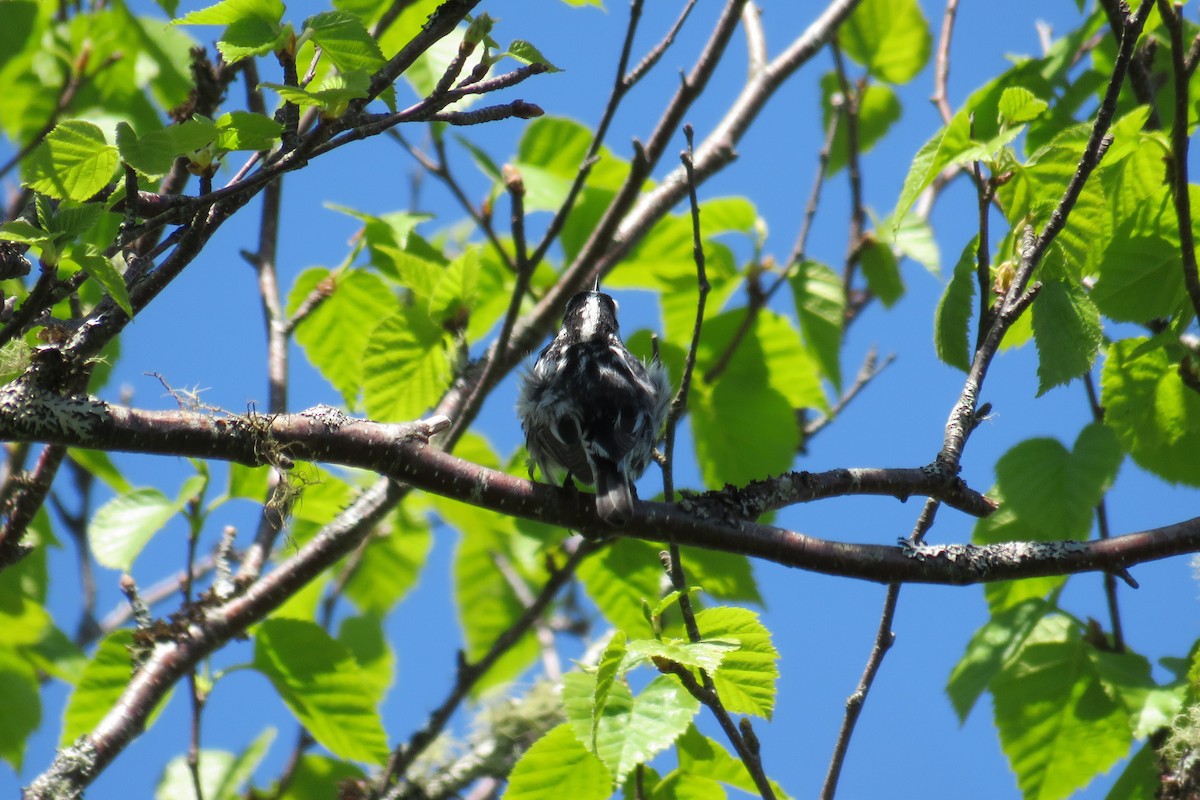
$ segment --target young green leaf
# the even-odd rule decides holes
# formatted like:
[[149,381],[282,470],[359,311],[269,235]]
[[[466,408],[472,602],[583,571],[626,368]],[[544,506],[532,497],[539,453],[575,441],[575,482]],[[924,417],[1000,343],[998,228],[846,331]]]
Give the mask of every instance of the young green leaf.
[[155,488],[142,488],[117,496],[97,510],[88,527],[88,539],[93,555],[102,566],[128,572],[140,552],[153,536],[174,516],[180,511],[180,506]]
[[288,297],[288,314],[294,314],[301,304],[315,296],[324,298],[296,327],[295,337],[310,362],[341,395],[348,408],[352,410],[359,408],[359,398],[362,390],[363,368],[362,356],[376,324],[393,313],[397,305],[394,293],[383,279],[365,269],[353,269],[335,274],[324,268],[312,268],[299,275]]
[[82,270],[98,282],[123,311],[132,319],[134,313],[124,279],[110,258],[106,257],[96,248],[90,245],[80,245],[70,249],[63,257],[60,263],[64,266],[74,266]]
[[[677,737],[684,732],[699,709],[699,702],[686,691],[676,677],[669,675],[658,675],[635,697],[624,682],[614,681],[606,695],[607,701],[596,726],[595,752],[618,784],[639,764],[645,763],[674,742]],[[576,737],[587,746],[591,744],[593,724],[592,703],[594,695],[595,676],[576,672],[564,676],[563,699],[570,726]]]
[[661,641],[654,639],[641,639],[630,642],[628,650],[630,659],[642,660],[663,659],[691,668],[706,670],[711,673],[717,670],[726,656],[738,649],[739,643],[735,641],[703,640],[697,642],[681,641]]
[[909,81],[926,65],[932,49],[932,35],[917,0],[863,0],[839,30],[839,40],[847,55],[866,68],[875,77],[887,83],[901,84]]
[[372,74],[385,64],[386,60],[376,39],[371,36],[358,15],[342,10],[321,12],[309,18],[303,23],[303,28],[311,32],[313,40],[322,48],[322,52],[342,71],[360,70]]
[[[858,99],[858,153],[863,154],[869,152],[877,141],[882,138],[900,117],[902,110],[899,99],[890,86],[879,84],[867,84]],[[847,125],[839,122],[829,156],[827,175],[834,175],[847,165],[849,151]],[[834,113],[833,98],[842,92],[836,73],[830,72],[821,78],[822,98],[822,128],[827,129]]]
[[423,569],[432,546],[432,536],[427,521],[410,518],[403,506],[389,517],[391,527],[389,535],[371,539],[345,588],[347,597],[362,611],[382,615],[387,613],[415,587]]
[[381,617],[370,614],[346,617],[340,624],[337,639],[352,655],[360,668],[366,686],[372,693],[373,703],[376,707],[382,702],[395,677],[396,658],[384,634]]
[[280,123],[269,117],[259,114],[243,111],[233,111],[222,115],[215,120],[217,132],[216,145],[219,150],[228,151],[236,151],[240,150],[255,151],[268,150],[280,141],[282,127]]
[[958,716],[960,724],[964,723],[975,704],[994,678],[1021,648],[1034,628],[1052,607],[1042,599],[1029,599],[992,616],[972,637],[961,660],[955,666],[947,682],[946,691]]
[[662,568],[657,555],[659,549],[649,543],[622,537],[581,563],[576,572],[588,596],[610,624],[619,630],[644,635],[651,633],[641,613],[643,599],[653,605],[659,597],[662,574]]
[[383,320],[372,332],[362,357],[364,400],[366,411],[373,420],[410,421],[425,413],[440,397],[452,378],[450,355],[447,351],[444,331],[419,309],[409,307]]
[[546,71],[551,73],[562,71],[551,62],[530,42],[523,40],[514,40],[508,47],[507,54],[519,62],[526,64],[541,64],[546,66]]
[[19,773],[21,769],[27,738],[38,726],[41,720],[41,705],[37,675],[27,659],[16,650],[6,646],[0,646],[0,708],[4,709],[5,724],[0,725],[0,759],[6,761]]
[[612,794],[612,777],[604,764],[577,739],[569,723],[563,723],[545,734],[532,745],[515,765],[508,779],[508,785],[504,795],[505,800],[559,800],[566,797],[575,800],[603,800]]
[[1072,280],[1046,280],[1032,308],[1032,325],[1039,358],[1038,375],[1039,382],[1038,396],[1087,372],[1094,362],[1103,338],[1103,333],[1098,310],[1083,288]]
[[799,265],[796,272],[789,279],[801,328],[807,343],[813,352],[824,376],[840,391],[841,385],[840,361],[842,332],[846,303],[842,280],[830,267],[816,261],[806,260]]
[[1096,282],[1089,296],[1100,312],[1113,320],[1140,323],[1159,317],[1171,317],[1186,300],[1182,263],[1177,236],[1162,235],[1158,232],[1142,233],[1135,226],[1136,220],[1128,220],[1115,234],[1100,259]]
[[592,703],[592,728],[589,748],[594,751],[597,745],[596,743],[600,722],[603,716],[609,694],[617,677],[626,653],[626,634],[618,629],[613,635],[602,654],[597,666]]
[[1068,451],[1058,440],[1047,438],[1027,439],[1012,448],[996,462],[997,479],[1007,505],[1024,525],[1026,532],[1021,538],[1042,540],[1085,539],[1091,527],[1094,507],[1115,478],[1123,453],[1112,429],[1092,422],[1080,432],[1073,451]]
[[1200,461],[1195,456],[1200,450],[1200,396],[1180,379],[1181,355],[1174,344],[1165,339],[1134,338],[1115,342],[1108,348],[1101,379],[1101,402],[1105,409],[1105,423],[1114,430],[1135,461],[1144,468],[1172,482],[1200,485]]
[[1031,121],[1037,117],[1048,108],[1048,103],[1037,96],[1028,89],[1019,86],[1005,88],[1001,95],[998,108],[998,116],[1002,125],[1016,125]]
[[[694,724],[675,742],[679,765],[679,770],[694,777],[714,780],[750,794],[758,794],[759,790],[742,760],[733,756],[714,740],[701,734]],[[777,797],[786,799],[787,795],[775,781],[769,781]],[[718,797],[725,798],[723,791]]]
[[741,645],[738,649],[725,655],[720,667],[713,676],[714,683],[725,707],[731,713],[753,714],[770,719],[773,710],[779,673],[776,663],[779,655],[771,641],[770,633],[762,624],[755,613],[747,609],[732,607],[721,607],[702,610],[696,614],[696,621],[704,640],[735,641]]
[[1127,754],[1133,737],[1126,713],[1107,696],[1077,627],[1058,616],[1045,617],[1017,656],[990,683],[995,701],[995,718],[1002,746],[1017,777],[1018,786],[1026,797],[1059,798],[1071,795]]
[[[275,737],[275,729],[267,728],[241,753],[237,755],[225,751],[213,750],[201,750],[198,755],[199,776],[202,795],[205,800],[235,800],[265,755]],[[155,800],[171,800],[182,797],[194,797],[193,776],[186,757],[181,755],[169,761],[156,787]]]
[[870,290],[878,297],[885,307],[892,307],[903,295],[905,290],[895,255],[887,244],[881,241],[873,240],[863,248],[860,258],[861,269]]
[[370,687],[362,669],[348,650],[314,623],[292,619],[267,619],[255,629],[254,667],[268,678],[284,702],[316,741],[341,758],[382,765],[388,756],[387,738]]
[[944,363],[966,372],[971,368],[971,349],[969,341],[969,328],[971,319],[975,310],[973,302],[976,283],[976,259],[978,244],[978,235],[965,247],[954,269],[951,279],[941,297],[935,313],[935,348],[939,359]]
[[57,199],[88,200],[110,182],[118,162],[118,150],[106,142],[103,132],[96,124],[82,120],[65,120],[56,125],[24,162],[24,183],[35,191]]

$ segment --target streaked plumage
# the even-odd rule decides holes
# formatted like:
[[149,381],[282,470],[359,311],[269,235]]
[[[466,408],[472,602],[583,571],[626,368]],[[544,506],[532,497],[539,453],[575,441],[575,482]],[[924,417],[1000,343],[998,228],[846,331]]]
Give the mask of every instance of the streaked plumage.
[[633,512],[633,482],[648,466],[671,399],[671,387],[664,367],[656,358],[648,366],[629,352],[620,339],[614,300],[606,294],[593,291],[580,293],[569,301],[560,332],[541,354],[521,385],[517,408],[532,461],[538,465],[547,480],[557,480],[564,471],[585,484],[596,484],[596,505],[599,516],[610,524],[623,525]]

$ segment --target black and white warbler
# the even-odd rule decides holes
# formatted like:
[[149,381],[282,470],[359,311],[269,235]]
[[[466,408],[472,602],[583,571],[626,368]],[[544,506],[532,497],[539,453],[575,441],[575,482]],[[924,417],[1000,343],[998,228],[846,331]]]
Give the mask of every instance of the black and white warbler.
[[553,481],[565,474],[587,484],[596,484],[596,513],[609,524],[623,525],[633,512],[633,483],[648,466],[671,399],[671,386],[665,368],[656,358],[647,365],[627,350],[619,336],[616,301],[598,290],[577,294],[569,301],[559,333],[542,352],[521,383],[517,407],[531,460],[539,466],[545,479]]

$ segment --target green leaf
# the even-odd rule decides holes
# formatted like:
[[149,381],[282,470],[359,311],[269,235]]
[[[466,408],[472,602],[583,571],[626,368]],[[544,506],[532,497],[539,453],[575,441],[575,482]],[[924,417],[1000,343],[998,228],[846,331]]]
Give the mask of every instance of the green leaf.
[[820,367],[823,375],[840,391],[841,385],[840,358],[843,325],[846,303],[842,280],[829,266],[807,259],[799,265],[796,272],[789,279],[802,332]]
[[386,734],[369,688],[372,684],[349,651],[314,623],[291,619],[267,619],[255,631],[254,667],[269,679],[284,702],[315,740],[339,757],[379,765],[385,763],[389,752]]
[[[741,342],[714,386],[697,381],[691,405],[693,435],[706,484],[720,488],[725,482],[742,483],[790,468],[799,442],[800,431],[794,414],[797,408],[829,408],[819,380],[820,370],[791,323],[785,317],[763,310],[748,335]],[[745,311],[740,309],[718,314],[705,324],[697,358],[697,374],[703,376],[723,358],[744,318]]]
[[[1038,578],[992,582],[985,585],[984,593],[992,615],[997,615],[1027,600],[1047,598],[1063,586],[1066,581],[1066,576],[1046,576]],[[1007,500],[1000,487],[994,487],[987,494],[1000,504],[999,510],[989,516],[977,521],[972,534],[972,542],[976,544],[990,544],[1026,540],[1033,537],[1032,525],[1018,516]]]
[[386,60],[378,43],[370,34],[359,17],[349,12],[336,10],[319,13],[307,19],[302,27],[311,31],[313,40],[322,48],[323,53],[342,71],[362,70],[372,74],[385,64]]
[[335,274],[324,268],[310,268],[298,277],[288,297],[288,314],[293,315],[303,302],[317,293],[325,298],[296,326],[295,337],[308,359],[341,395],[348,408],[358,409],[363,377],[363,355],[375,324],[395,312],[400,302],[385,282],[376,275],[365,270],[355,269]]
[[885,307],[892,307],[904,294],[904,286],[895,255],[887,244],[881,241],[874,241],[862,249],[860,257],[860,265],[869,289],[878,297]]
[[[532,551],[526,554],[519,549],[528,543],[517,533],[512,517],[445,499],[434,498],[438,515],[460,532],[460,540],[454,555],[453,570],[454,599],[465,642],[464,652],[468,661],[475,661],[482,657],[525,611],[525,607],[497,564],[499,558],[530,587],[540,586],[545,580],[542,564]],[[538,646],[533,634],[526,634],[505,653],[473,690],[477,695],[488,688],[510,680],[522,672],[537,658]],[[479,439],[464,438],[456,449],[456,455],[486,466],[497,467],[495,456]]]
[[37,676],[31,666],[19,652],[6,646],[0,646],[0,708],[4,708],[4,724],[0,726],[0,758],[9,763],[16,772],[20,773],[27,739],[39,726],[41,719],[41,705]]
[[934,276],[940,276],[940,252],[932,228],[927,221],[913,213],[907,213],[897,221],[890,218],[875,222],[875,233],[896,252],[919,263]]
[[1115,432],[1136,463],[1171,482],[1200,485],[1200,461],[1195,458],[1200,450],[1200,395],[1185,385],[1179,376],[1180,356],[1175,345],[1163,339],[1134,339],[1118,340],[1109,346],[1101,378],[1101,403],[1106,408],[1105,421]]
[[991,687],[995,700],[995,714],[1002,745],[1025,798],[1062,798],[1072,794],[1126,755],[1133,739],[1125,712],[1106,695],[1077,627],[1060,616],[1045,617],[1017,658],[992,680]]
[[344,115],[351,100],[365,98],[369,93],[370,75],[364,70],[354,70],[346,72],[329,73],[313,91],[274,83],[261,83],[261,87],[269,88],[278,93],[283,100],[294,103],[302,107],[314,106],[319,108],[326,119],[339,119]]
[[1162,778],[1159,762],[1160,757],[1158,749],[1150,742],[1146,742],[1129,760],[1124,770],[1106,796],[1106,800],[1155,800],[1161,796]]
[[1042,114],[1048,107],[1048,103],[1035,95],[1032,91],[1024,87],[1006,87],[1001,95],[998,107],[998,115],[1001,125],[1016,125],[1031,121]]
[[775,683],[779,676],[777,661],[779,654],[771,642],[770,633],[762,624],[755,613],[747,609],[732,607],[721,607],[702,610],[696,614],[696,621],[704,640],[735,641],[740,644],[739,649],[726,655],[716,673],[712,676],[719,695],[726,709],[732,713],[753,714],[771,719],[776,693]]
[[[201,750],[198,755],[200,785],[204,800],[234,800],[241,796],[240,789],[247,783],[273,741],[276,733],[273,728],[268,728],[261,734],[239,755],[219,750]],[[193,800],[196,796],[192,774],[185,755],[173,758],[167,765],[155,791],[155,800]]]
[[25,161],[25,184],[37,192],[57,199],[88,200],[110,182],[118,161],[117,149],[107,143],[99,126],[83,120],[66,120],[57,124]]
[[48,623],[43,629],[39,640],[23,650],[22,655],[27,658],[30,665],[49,676],[73,685],[77,684],[88,659],[82,650],[62,631]]
[[595,751],[599,728],[609,694],[617,677],[626,653],[626,635],[624,631],[617,630],[613,635],[606,646],[597,666],[592,703],[592,721],[591,736],[589,740],[589,749]]
[[1144,323],[1154,318],[1173,316],[1186,300],[1182,264],[1178,241],[1162,235],[1147,235],[1137,231],[1130,220],[1117,231],[1101,257],[1096,282],[1089,296],[1101,313],[1117,321]]
[[178,505],[155,488],[140,488],[116,497],[97,510],[88,527],[88,538],[91,549],[98,563],[109,568],[127,572],[145,545],[181,509]]
[[285,8],[283,0],[223,0],[214,5],[192,12],[172,23],[179,25],[229,25],[245,18],[256,18],[278,23],[282,18]]
[[138,172],[142,177],[152,180],[156,180],[166,174],[172,167],[177,153],[170,135],[166,130],[150,132],[140,138],[126,121],[118,122],[116,133],[117,147],[121,160]]
[[346,781],[357,781],[365,779],[367,775],[359,768],[342,760],[309,753],[301,757],[288,785],[286,793],[281,794],[275,787],[270,790],[271,796],[278,796],[287,800],[326,800],[337,797],[342,783]]
[[994,678],[1024,645],[1025,640],[1050,609],[1050,605],[1040,599],[1030,599],[1015,605],[995,615],[976,631],[968,645],[963,657],[955,666],[947,682],[946,691],[958,716],[960,724],[964,723],[975,704]]
[[395,674],[396,658],[384,634],[381,617],[368,614],[344,618],[340,625],[337,639],[351,654],[359,666],[367,689],[372,692],[372,704],[377,707],[383,700],[392,684]]
[[386,421],[408,421],[417,419],[436,403],[450,383],[453,373],[443,331],[418,309],[408,307],[381,322],[372,332],[362,358],[364,400],[366,411],[372,419]]
[[650,633],[641,610],[643,601],[655,605],[661,593],[662,567],[658,557],[659,548],[649,543],[623,537],[617,539],[581,563],[576,572],[588,596],[611,625],[623,632]]
[[52,242],[55,238],[52,234],[24,220],[18,219],[0,224],[0,240],[17,242],[41,247],[42,243]]
[[134,488],[120,472],[106,451],[73,448],[68,451],[70,459],[117,493],[122,494],[130,492]]
[[[877,141],[882,138],[900,117],[902,109],[899,99],[890,86],[879,84],[868,84],[858,98],[858,151],[860,155],[869,152]],[[840,120],[829,155],[827,174],[832,176],[847,165],[849,151],[847,125]],[[824,75],[821,80],[822,96],[822,128],[827,129],[834,112],[833,99],[835,95],[840,96],[841,88],[836,74],[831,72]]]
[[[686,691],[674,675],[658,675],[635,697],[624,682],[614,682],[607,694],[607,701],[596,726],[595,751],[618,784],[637,764],[645,763],[670,745],[684,732],[699,709],[699,702]],[[592,704],[596,676],[573,671],[564,677],[563,699],[569,723],[578,739],[586,746],[592,741]]]
[[901,84],[909,81],[924,67],[931,53],[932,36],[917,0],[863,0],[839,30],[839,41],[847,55],[866,68],[875,77],[887,83]]
[[762,604],[763,600],[754,578],[752,561],[745,556],[701,548],[681,547],[681,557],[689,582],[694,587],[702,587],[706,595],[722,599]]
[[603,800],[612,794],[612,779],[605,765],[582,745],[568,723],[564,723],[549,731],[534,743],[517,762],[508,778],[508,785],[504,795],[505,800],[557,800],[570,797],[574,800]]
[[705,485],[711,488],[720,488],[727,484],[740,485],[788,470],[794,462],[801,440],[795,409],[779,391],[761,383],[749,385],[726,375],[710,391],[693,391],[689,403],[696,455]]
[[734,641],[706,640],[695,642],[681,640],[675,641],[648,639],[639,639],[629,643],[628,651],[630,658],[639,661],[660,658],[691,668],[705,670],[711,673],[719,668],[724,658],[739,647],[739,643]]
[[[63,714],[63,730],[59,742],[60,747],[68,746],[81,736],[94,730],[116,704],[130,683],[133,665],[129,650],[134,643],[132,630],[120,629],[109,634],[101,640],[93,656],[84,669],[68,701]],[[159,703],[148,717],[146,728],[150,728],[160,712],[169,703],[169,692]]]
[[449,263],[443,271],[434,289],[429,301],[429,312],[432,318],[446,324],[452,324],[461,317],[469,315],[476,305],[476,290],[481,266],[480,247],[468,247],[463,253]]
[[1094,362],[1104,336],[1098,310],[1082,287],[1070,280],[1046,280],[1034,303],[1032,310],[1032,324],[1039,357],[1038,375],[1039,381],[1038,396],[1087,372]]
[[[754,795],[760,792],[742,760],[733,756],[714,740],[701,734],[692,724],[676,742],[676,746],[680,771],[693,776],[714,780]],[[774,781],[770,781],[777,797],[786,799],[787,795]],[[679,797],[690,797],[690,795],[675,795]]]
[[933,181],[936,176],[947,166],[954,162],[973,145],[969,135],[971,123],[969,115],[960,111],[947,125],[932,136],[916,153],[904,181],[899,199],[890,219],[896,224],[905,217],[917,198]]
[[386,614],[415,587],[432,546],[432,536],[427,523],[423,520],[410,519],[402,508],[389,517],[390,529],[385,529],[385,535],[373,538],[363,553],[357,567],[346,584],[346,595],[361,610],[381,615]]
[[1150,662],[1143,656],[1130,651],[1122,652],[1101,649],[1094,644],[1088,652],[1108,696],[1126,712],[1134,737],[1143,738],[1172,727],[1183,708],[1187,687],[1177,684],[1171,687],[1159,687],[1152,676]]
[[542,64],[546,66],[549,73],[562,71],[551,62],[530,42],[523,40],[514,40],[508,47],[507,54],[519,62],[526,64]]
[[111,260],[89,245],[84,245],[72,249],[60,262],[65,266],[74,265],[81,269],[98,282],[124,312],[132,319],[133,311],[124,278]]
[[265,115],[242,111],[226,112],[215,120],[217,130],[216,147],[224,151],[236,151],[240,150],[255,151],[268,150],[280,141],[282,127],[280,123]]
[[1094,508],[1115,478],[1123,453],[1112,429],[1092,422],[1080,432],[1073,451],[1069,451],[1057,440],[1046,438],[1027,439],[1012,448],[996,462],[997,479],[1007,505],[1024,525],[1027,535],[1023,538],[1047,541],[1066,539],[1085,539],[1091,527]]
[[937,355],[942,362],[965,372],[971,368],[971,348],[969,338],[969,326],[975,309],[973,304],[976,282],[976,260],[978,245],[978,235],[967,244],[955,266],[952,276],[943,293],[936,310],[934,339]]

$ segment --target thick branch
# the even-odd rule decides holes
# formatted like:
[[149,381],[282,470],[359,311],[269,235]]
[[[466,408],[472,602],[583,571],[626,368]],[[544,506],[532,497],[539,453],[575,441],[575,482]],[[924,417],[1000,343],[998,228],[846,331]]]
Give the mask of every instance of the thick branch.
[[[11,385],[0,391],[0,438],[35,439],[73,446],[216,458],[250,464],[275,463],[284,466],[293,459],[320,460],[372,470],[421,489],[509,515],[533,519],[583,532],[612,535],[616,532],[597,518],[590,495],[529,481],[456,458],[429,445],[428,436],[446,426],[446,419],[397,425],[353,420],[328,407],[291,415],[216,418],[189,412],[149,412],[49,395],[23,395]],[[1153,530],[1095,542],[1011,543],[998,545],[896,546],[835,542],[749,521],[735,513],[706,504],[695,506],[640,502],[622,535],[743,554],[798,568],[873,581],[965,584],[1037,576],[1111,570],[1119,573],[1132,564],[1200,550],[1200,518]],[[904,476],[914,481],[902,494],[948,495],[948,486],[940,469],[924,468],[899,472],[881,471],[881,483],[892,495]],[[868,473],[847,472],[842,479],[849,490]]]

